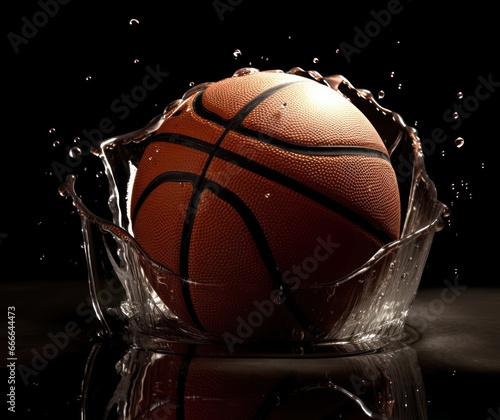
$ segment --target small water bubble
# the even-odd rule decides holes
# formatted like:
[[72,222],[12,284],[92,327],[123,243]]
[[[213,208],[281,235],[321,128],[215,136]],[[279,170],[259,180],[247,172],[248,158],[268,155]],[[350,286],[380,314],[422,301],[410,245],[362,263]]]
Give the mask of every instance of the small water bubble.
[[78,147],[72,147],[69,151],[69,155],[70,157],[75,159],[81,156],[82,152],[80,148]]
[[335,295],[336,292],[338,287],[338,284],[336,284],[332,287],[329,287],[326,289],[327,291],[328,298],[330,298]]
[[390,77],[393,78],[395,76],[395,72],[393,71],[390,73]]
[[297,341],[300,341],[304,339],[305,335],[304,331],[302,329],[298,328],[294,328],[292,331],[292,338]]
[[138,19],[132,18],[134,19],[130,19],[129,24],[130,25],[138,25],[140,23]]
[[133,62],[135,64],[137,64],[141,61],[138,59],[134,59]]
[[58,147],[60,146],[60,142],[57,140],[55,140],[52,144],[53,147]]
[[402,84],[400,84],[402,83],[398,84],[398,89],[401,90],[402,88]]
[[464,95],[463,96],[463,92],[459,91],[457,94],[457,98],[460,99],[462,99]]
[[454,119],[458,119],[459,118],[459,114],[456,110],[452,115]]
[[49,131],[50,134],[52,134],[56,132],[56,129],[54,128],[50,128]]
[[78,136],[74,138],[73,141],[74,143],[78,143],[80,140],[80,136],[79,138]]
[[105,174],[101,171],[98,171],[96,174],[96,178],[102,178],[104,175]]
[[264,194],[264,198],[268,199],[268,198],[272,195],[268,192]]
[[481,164],[481,169],[485,169],[485,164],[483,161]]
[[233,51],[233,55],[236,59],[237,58],[242,55],[242,54],[241,50],[237,49]]
[[446,154],[445,150],[442,150],[441,152],[441,156],[444,157]]
[[86,82],[87,81],[90,81],[92,78],[93,77],[89,75],[85,77]]
[[381,89],[378,93],[378,99],[381,99],[385,97],[385,92],[382,90]]
[[313,57],[313,61],[312,59],[313,63],[315,63],[315,64],[319,62],[319,60],[316,56],[314,59]]
[[281,305],[283,302],[283,291],[281,290],[274,290],[272,294],[272,301],[277,305]]
[[465,142],[463,138],[461,137],[457,137],[454,142],[454,143],[457,148],[461,148],[464,144]]

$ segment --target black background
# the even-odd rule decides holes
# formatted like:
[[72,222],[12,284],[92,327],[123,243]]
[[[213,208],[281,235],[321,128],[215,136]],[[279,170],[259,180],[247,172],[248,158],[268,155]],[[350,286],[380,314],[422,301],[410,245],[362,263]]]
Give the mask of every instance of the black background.
[[[361,47],[356,42],[356,33],[375,21],[374,13],[398,2],[270,2],[250,0],[220,0],[229,8],[218,13],[214,1],[159,2],[75,1],[60,4],[56,13],[37,28],[37,33],[14,47],[12,35],[23,36],[23,26],[43,10],[39,1],[10,2],[3,14],[3,107],[4,113],[0,173],[0,270],[3,283],[87,281],[79,218],[70,202],[57,193],[61,178],[55,169],[66,162],[68,150],[76,144],[74,139],[98,128],[103,119],[110,118],[114,128],[110,137],[141,128],[194,84],[226,78],[242,67],[289,70],[294,67],[317,71],[323,75],[342,74],[356,87],[386,94],[379,104],[399,113],[408,124],[415,126],[421,139],[430,139],[435,128],[442,128],[448,140],[441,144],[427,140],[426,167],[437,188],[439,199],[452,209],[444,229],[436,234],[420,286],[442,288],[446,279],[471,287],[498,287],[497,261],[499,226],[497,214],[499,137],[498,133],[499,85],[488,98],[473,100],[480,77],[500,82],[498,67],[498,21],[491,3],[427,2],[400,0],[398,12]],[[111,108],[111,103],[141,84],[149,66],[170,74],[123,118]],[[443,116],[457,104],[463,104],[466,97],[475,108],[466,116],[462,115],[458,129]],[[100,169],[99,162],[89,156],[73,168],[76,175],[93,179]],[[81,192],[86,198],[107,193],[106,187],[95,180],[96,188]],[[348,44],[359,49],[347,58],[340,48]],[[52,302],[64,301],[66,297],[55,290]],[[4,299],[14,305],[22,298],[14,294]],[[466,141],[459,149],[453,141],[459,136]],[[487,418],[485,406],[478,409],[479,418]],[[241,55],[235,57],[233,52],[239,48]],[[463,91],[462,101],[456,96]]]
[[[439,7],[408,1],[390,3],[399,5],[386,27],[376,26],[373,12],[387,10],[388,2],[377,2],[368,6],[359,2],[299,4],[245,0],[226,4],[228,9],[216,11],[215,2],[105,2],[90,1],[66,3],[31,37],[15,43],[12,33],[22,37],[25,21],[36,22],[35,15],[44,9],[35,1],[11,4],[4,29],[5,67],[3,92],[6,130],[2,143],[0,245],[2,279],[12,281],[79,278],[86,275],[78,218],[69,202],[60,197],[57,190],[65,171],[58,164],[66,165],[66,156],[76,137],[84,138],[84,131],[93,132],[105,118],[111,119],[114,129],[108,136],[122,134],[143,127],[171,101],[180,97],[192,83],[215,81],[228,76],[241,67],[288,70],[296,66],[326,75],[342,74],[356,86],[377,93],[380,89],[386,93],[380,104],[399,113],[407,124],[415,126],[421,139],[427,139],[426,167],[437,187],[439,198],[451,208],[446,230],[438,232],[421,285],[434,285],[458,273],[463,284],[482,286],[497,284],[493,268],[497,247],[498,225],[494,201],[498,190],[496,164],[499,145],[497,123],[498,85],[490,97],[475,102],[469,98],[470,115],[462,117],[458,128],[443,115],[460,102],[457,93],[474,96],[479,76],[500,81],[495,65],[498,45],[494,14],[486,4],[462,5],[452,2],[441,2]],[[110,109],[112,103],[142,83],[148,66],[170,74],[147,97],[125,113]],[[367,34],[369,22],[373,31],[368,43],[347,56],[342,48],[362,46],[356,36],[357,28]],[[440,144],[430,140],[436,127],[444,130],[447,140]],[[454,138],[464,137],[464,147],[456,148]],[[86,162],[74,167],[74,174],[83,171]],[[89,163],[88,172],[100,170]],[[237,48],[242,52],[237,58],[232,54]],[[140,24],[130,25],[130,19],[137,19]]]

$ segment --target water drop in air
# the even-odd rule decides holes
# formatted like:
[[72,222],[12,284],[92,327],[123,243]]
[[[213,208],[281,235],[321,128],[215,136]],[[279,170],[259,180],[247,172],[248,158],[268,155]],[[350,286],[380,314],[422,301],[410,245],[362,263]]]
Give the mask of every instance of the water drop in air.
[[76,147],[72,147],[69,151],[69,156],[76,159],[76,158],[80,157],[81,153],[82,153],[80,148]]
[[57,140],[55,140],[52,145],[54,146],[52,147],[58,147],[60,146],[60,142]]
[[382,90],[381,89],[378,93],[378,98],[381,99],[385,97],[385,92]]
[[49,131],[50,135],[51,134],[55,133],[56,129],[54,128],[50,128]]
[[456,147],[459,148],[461,148],[464,144],[465,142],[463,138],[461,137],[457,137],[454,142]]
[[237,49],[233,52],[233,56],[236,58],[242,55],[242,52],[238,49]]
[[131,19],[129,22],[129,25],[137,25],[139,24],[139,20],[135,19]]
[[292,338],[297,341],[300,341],[304,339],[305,335],[304,331],[302,329],[298,328],[294,328],[292,332]]
[[319,61],[319,59],[317,58],[313,58],[313,63],[318,63]]
[[457,98],[460,99],[464,98],[463,97],[463,92],[458,92],[457,94]]

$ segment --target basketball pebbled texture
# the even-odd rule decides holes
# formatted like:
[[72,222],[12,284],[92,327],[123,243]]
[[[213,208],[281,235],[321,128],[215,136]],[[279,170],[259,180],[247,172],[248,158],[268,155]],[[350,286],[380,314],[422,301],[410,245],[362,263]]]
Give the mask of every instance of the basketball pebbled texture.
[[188,97],[172,115],[167,118],[149,142],[137,168],[130,201],[133,234],[148,256],[180,276],[178,281],[154,282],[153,286],[162,300],[183,322],[219,337],[225,333],[235,334],[237,327],[264,301],[261,319],[255,319],[248,337],[237,336],[250,340],[290,338],[286,331],[303,331],[306,337],[317,338],[326,333],[347,308],[327,308],[331,316],[325,319],[327,300],[322,292],[302,292],[303,287],[331,283],[352,272],[364,263],[383,245],[400,237],[400,204],[397,180],[382,139],[368,120],[350,101],[328,86],[302,76],[280,72],[258,72],[223,79]]

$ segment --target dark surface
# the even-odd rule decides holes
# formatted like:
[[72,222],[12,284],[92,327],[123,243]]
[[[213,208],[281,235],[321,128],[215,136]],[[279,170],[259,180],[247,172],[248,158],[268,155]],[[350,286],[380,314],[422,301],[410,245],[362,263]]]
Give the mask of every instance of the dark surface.
[[[65,164],[68,149],[76,144],[74,139],[93,132],[109,117],[114,129],[107,134],[116,136],[142,127],[195,83],[218,80],[245,66],[287,70],[296,66],[326,75],[342,74],[357,87],[386,93],[380,104],[397,112],[426,140],[426,167],[437,188],[439,198],[452,209],[444,230],[436,234],[410,321],[422,335],[414,345],[423,375],[430,419],[496,419],[500,417],[499,298],[497,261],[499,229],[493,198],[498,191],[498,109],[499,89],[497,16],[489,2],[468,3],[400,1],[400,12],[348,60],[338,47],[355,44],[356,31],[375,19],[373,13],[388,9],[388,2],[305,3],[237,1],[220,17],[212,2],[149,2],[87,1],[62,4],[40,25],[35,35],[24,34],[25,40],[14,49],[11,34],[23,36],[23,26],[43,10],[39,2],[32,0],[7,4],[4,16],[4,120],[0,173],[0,270],[2,310],[15,305],[18,363],[32,364],[36,351],[42,351],[52,338],[70,325],[79,331],[54,357],[28,384],[18,386],[18,411],[30,409],[31,418],[78,418],[81,404],[81,381],[97,325],[88,300],[80,221],[70,202],[59,196],[57,189],[62,179],[58,164]],[[141,84],[147,69],[156,67],[170,74],[137,105],[117,113],[112,103]],[[462,103],[456,96],[460,90],[473,110],[460,116],[460,124],[449,119],[449,111]],[[442,290],[455,280],[461,287],[455,301],[448,304],[439,303]],[[73,167],[74,174],[95,174],[101,167],[92,159]],[[480,77],[492,80],[490,95],[476,98]],[[440,144],[429,140],[434,129],[441,128],[448,139]],[[87,196],[106,193],[105,185],[97,191],[81,191]],[[466,142],[458,149],[453,140],[460,135]],[[232,54],[237,48],[243,53],[238,58]],[[2,327],[2,353],[6,346]],[[128,24],[134,18],[140,20],[138,25]]]
[[[18,418],[58,418],[77,419],[84,400],[90,399],[93,410],[102,412],[115,391],[119,376],[116,370],[116,362],[125,354],[125,350],[107,341],[100,340],[95,334],[98,327],[87,308],[87,291],[85,282],[48,283],[32,282],[24,284],[24,293],[16,296],[17,326],[17,364],[23,366],[23,374],[18,374],[17,399]],[[409,315],[409,323],[419,334],[409,346],[414,350],[422,377],[428,418],[438,420],[496,419],[500,405],[500,362],[498,356],[500,344],[500,320],[498,316],[500,293],[497,288],[466,288],[454,301],[443,306],[435,303],[441,300],[443,288],[425,288],[419,292]],[[87,396],[82,385],[94,343],[104,343],[92,375],[94,384],[98,384],[99,394],[92,394],[97,390],[92,388]],[[65,343],[59,338],[59,349],[50,361],[36,355],[50,354],[49,347],[55,342],[51,337],[59,337],[72,321],[79,326],[80,332]],[[333,400],[328,404],[310,404],[308,418],[323,418],[318,414],[328,406],[335,420],[342,409],[336,408]],[[341,402],[361,419],[367,418],[355,404],[346,400]],[[271,380],[276,375],[271,368],[262,372],[261,381]],[[290,375],[296,374],[298,362],[289,362],[284,369],[289,369]],[[56,293],[65,294],[64,302],[50,305]],[[6,287],[9,297],[18,286],[9,283]],[[4,293],[0,301],[6,306],[8,299]],[[338,359],[331,357],[331,366],[335,366]],[[363,356],[348,356],[354,362]],[[167,384],[168,372],[161,376]],[[394,387],[398,386],[398,378],[393,378]],[[328,356],[321,361],[328,366]],[[318,383],[325,374],[319,372]],[[275,359],[268,364],[277,367]],[[173,375],[171,381],[178,378]]]

